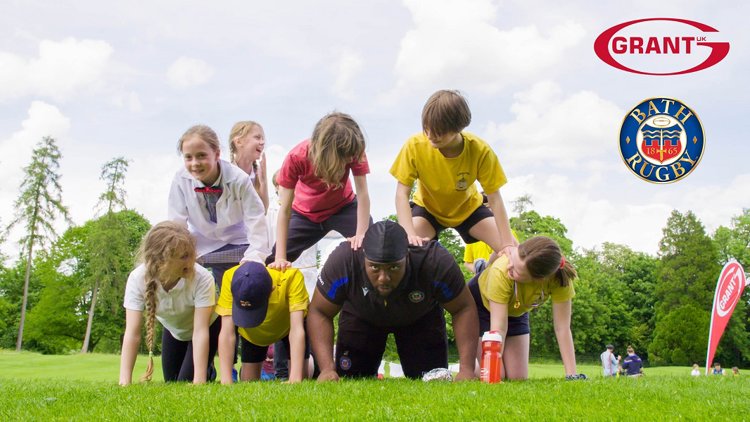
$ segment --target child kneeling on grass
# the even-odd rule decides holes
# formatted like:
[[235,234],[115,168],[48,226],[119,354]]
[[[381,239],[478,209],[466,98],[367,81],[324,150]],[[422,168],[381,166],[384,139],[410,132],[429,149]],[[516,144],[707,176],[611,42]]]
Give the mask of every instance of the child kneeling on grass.
[[221,381],[224,385],[232,383],[232,371],[236,337],[235,326],[239,328],[242,366],[239,379],[243,381],[260,379],[262,366],[269,346],[280,340],[288,344],[289,356],[285,357],[290,360],[289,383],[296,383],[306,377],[305,363],[305,335],[304,320],[308,309],[309,297],[304,284],[304,277],[299,270],[290,268],[283,272],[267,268],[256,262],[247,262],[225,271],[216,311],[222,318],[221,332],[219,338],[219,349]]
[[507,379],[528,379],[528,369],[530,340],[529,311],[543,304],[545,300],[552,298],[552,312],[555,332],[567,379],[586,379],[585,375],[576,373],[576,363],[573,339],[570,328],[572,309],[572,298],[575,294],[572,281],[578,276],[571,263],[566,261],[557,243],[550,238],[539,236],[527,240],[509,253],[498,258],[485,270],[471,279],[468,285],[477,306],[479,316],[480,334],[489,330],[498,330],[504,339],[503,362]]
[[191,381],[196,384],[206,383],[209,363],[213,361],[217,348],[220,321],[212,311],[216,300],[214,283],[212,274],[196,263],[196,248],[195,239],[182,224],[166,221],[152,227],[142,241],[138,255],[141,263],[130,275],[127,281],[124,300],[126,311],[126,326],[122,348],[119,384],[126,385],[132,383],[132,374],[141,338],[141,330],[144,308],[146,312],[146,334],[149,353],[149,362],[146,372],[141,380],[150,381],[153,373],[153,360],[152,356],[156,318],[164,326],[161,346],[164,381]]

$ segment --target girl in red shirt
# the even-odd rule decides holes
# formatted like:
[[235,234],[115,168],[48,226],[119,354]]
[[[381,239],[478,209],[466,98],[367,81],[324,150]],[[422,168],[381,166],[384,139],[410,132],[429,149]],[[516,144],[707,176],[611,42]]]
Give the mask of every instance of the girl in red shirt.
[[[366,179],[369,169],[365,151],[366,144],[360,128],[351,116],[337,111],[325,116],[317,122],[311,138],[302,142],[293,148],[286,157],[277,176],[279,186],[280,208],[278,216],[276,244],[266,262],[270,268],[282,270],[290,267],[303,251],[316,243],[333,229],[349,239],[353,249],[358,249],[361,245],[364,234],[372,221],[370,214],[370,202]],[[354,177],[354,191],[349,180],[350,171]]]

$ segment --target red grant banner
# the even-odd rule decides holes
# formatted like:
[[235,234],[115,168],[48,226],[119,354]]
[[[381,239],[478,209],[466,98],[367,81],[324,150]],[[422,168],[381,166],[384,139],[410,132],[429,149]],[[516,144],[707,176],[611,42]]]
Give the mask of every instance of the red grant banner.
[[708,348],[706,362],[706,375],[708,375],[718,343],[735,308],[740,299],[744,289],[747,283],[744,270],[740,264],[732,258],[723,268],[718,280],[714,298],[709,334]]

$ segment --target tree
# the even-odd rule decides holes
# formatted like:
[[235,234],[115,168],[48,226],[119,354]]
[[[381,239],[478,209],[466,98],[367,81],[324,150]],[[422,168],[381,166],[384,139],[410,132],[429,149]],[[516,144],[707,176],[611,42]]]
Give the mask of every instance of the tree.
[[[665,364],[690,364],[696,361],[696,344],[702,344],[704,352],[708,330],[708,324],[716,279],[721,269],[715,244],[706,234],[702,224],[691,211],[682,214],[675,210],[671,214],[663,231],[659,252],[660,261],[657,271],[657,283],[654,290],[655,302],[655,321],[654,339],[647,350]],[[686,322],[703,324],[700,328],[687,331]]]
[[572,241],[566,237],[567,233],[567,229],[563,223],[557,218],[550,216],[542,216],[534,210],[530,210],[522,213],[517,217],[511,217],[510,222],[511,227],[516,233],[520,243],[534,236],[546,236],[551,238],[557,242],[564,254],[569,255],[572,253]]
[[[117,286],[101,283],[94,315],[95,324],[91,326],[88,350],[107,352],[119,352],[123,324],[125,319],[123,306],[124,282],[128,273],[134,266],[134,256],[140,241],[150,225],[141,215],[133,211],[124,210],[86,222],[82,225],[68,229],[54,244],[44,260],[36,263],[35,274],[44,286],[39,295],[38,304],[29,311],[27,332],[28,347],[46,353],[66,353],[80,348],[86,331],[88,312],[91,308],[94,275],[98,270],[99,256],[104,248],[120,250],[108,273],[116,275]],[[115,227],[119,227],[118,237],[111,235],[110,240],[122,246],[107,245],[102,248],[92,248],[90,238],[97,237],[105,217]]]
[[67,208],[62,204],[58,170],[61,155],[53,138],[49,137],[44,137],[32,152],[32,161],[24,170],[25,177],[21,187],[21,194],[14,204],[17,214],[7,227],[6,232],[20,223],[25,223],[25,234],[20,241],[22,250],[21,255],[26,263],[21,311],[16,346],[17,351],[21,351],[28,298],[28,292],[34,248],[47,246],[57,235],[53,225],[58,217],[62,217],[70,224],[70,220]]
[[511,202],[513,211],[520,215],[524,213],[533,206],[533,202],[529,194],[525,194]]
[[713,237],[719,251],[720,257],[720,264],[724,264],[731,258],[738,260],[747,271],[750,264],[750,208],[745,208],[741,215],[733,217],[730,229],[722,226],[717,229]]
[[636,252],[625,246],[605,242],[600,250],[587,250],[574,261],[579,277],[576,283],[576,297],[574,301],[573,326],[577,351],[588,353],[601,350],[604,344],[613,343],[618,349],[632,344],[645,361],[647,347],[650,343],[654,326],[653,309],[655,299],[653,294],[656,278],[657,259],[646,254]]
[[125,191],[123,185],[129,162],[122,157],[118,157],[104,164],[100,178],[106,182],[106,190],[99,196],[99,205],[105,205],[106,213],[95,225],[87,240],[90,249],[99,252],[91,255],[91,278],[93,284],[86,328],[81,353],[86,353],[89,349],[91,331],[97,302],[100,292],[100,286],[105,285],[105,295],[107,288],[119,288],[127,274],[122,274],[117,270],[123,266],[117,264],[125,257],[130,257],[127,242],[122,238],[123,230],[119,220],[113,217],[116,208],[125,209]]

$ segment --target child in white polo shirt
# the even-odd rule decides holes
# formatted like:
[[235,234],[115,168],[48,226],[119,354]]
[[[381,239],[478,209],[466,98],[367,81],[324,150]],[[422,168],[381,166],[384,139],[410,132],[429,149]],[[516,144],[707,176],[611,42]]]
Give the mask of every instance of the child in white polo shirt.
[[184,226],[176,222],[166,221],[152,227],[142,241],[139,252],[140,265],[130,274],[126,286],[124,304],[126,311],[126,326],[121,355],[120,385],[129,385],[132,381],[132,373],[141,339],[141,329],[145,309],[147,346],[149,351],[149,364],[142,380],[150,381],[153,370],[153,352],[155,324],[157,318],[164,328],[162,338],[162,366],[165,381],[191,381],[196,384],[207,382],[208,362],[212,362],[217,350],[220,321],[213,311],[216,300],[215,287],[212,274],[195,262],[195,240]]

